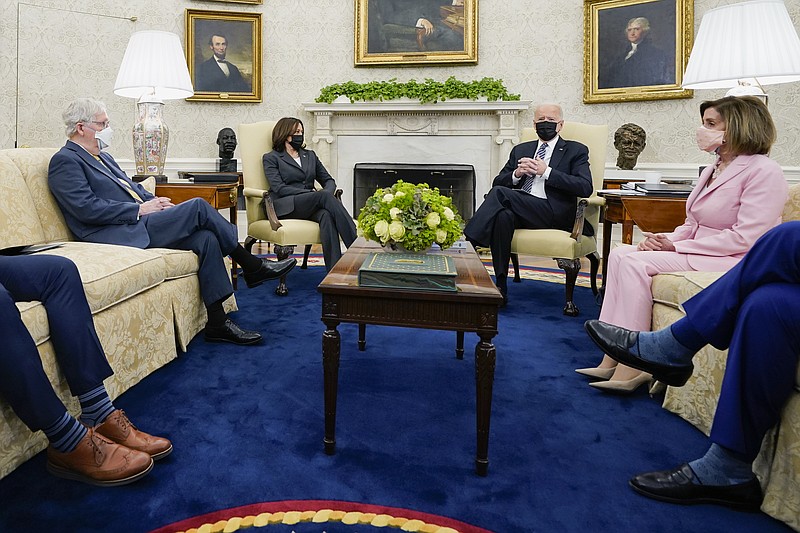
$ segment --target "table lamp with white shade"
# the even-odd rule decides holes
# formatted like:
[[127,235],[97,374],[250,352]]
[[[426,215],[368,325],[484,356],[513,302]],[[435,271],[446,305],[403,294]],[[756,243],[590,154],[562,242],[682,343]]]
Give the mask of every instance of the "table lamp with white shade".
[[177,35],[170,32],[151,30],[132,33],[114,86],[114,93],[120,96],[138,99],[138,117],[133,129],[133,143],[136,172],[134,179],[138,181],[154,175],[157,182],[166,182],[166,177],[163,173],[169,137],[169,131],[163,120],[164,100],[189,98],[194,94],[184,53]]
[[754,0],[746,2],[727,5],[710,10],[703,16],[685,72],[682,85],[685,89],[704,89],[727,88],[730,94],[760,94],[766,97],[763,86],[767,85],[800,81],[800,39],[787,10],[782,0]]

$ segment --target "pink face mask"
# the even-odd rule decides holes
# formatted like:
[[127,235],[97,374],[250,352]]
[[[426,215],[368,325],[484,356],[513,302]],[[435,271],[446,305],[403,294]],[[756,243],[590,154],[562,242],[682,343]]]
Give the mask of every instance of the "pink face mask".
[[703,151],[713,153],[724,144],[724,140],[725,130],[714,130],[701,126],[696,130],[696,139],[698,147]]

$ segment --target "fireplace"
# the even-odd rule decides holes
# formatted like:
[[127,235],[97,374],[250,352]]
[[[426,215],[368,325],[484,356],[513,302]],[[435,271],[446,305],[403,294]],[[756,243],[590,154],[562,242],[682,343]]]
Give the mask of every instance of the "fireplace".
[[431,187],[437,187],[441,194],[451,197],[455,208],[465,221],[471,218],[475,209],[475,170],[472,165],[456,164],[415,164],[393,163],[356,163],[353,170],[354,179],[353,196],[353,216],[357,217],[368,198],[379,188],[389,187],[399,180],[411,183],[426,183]]

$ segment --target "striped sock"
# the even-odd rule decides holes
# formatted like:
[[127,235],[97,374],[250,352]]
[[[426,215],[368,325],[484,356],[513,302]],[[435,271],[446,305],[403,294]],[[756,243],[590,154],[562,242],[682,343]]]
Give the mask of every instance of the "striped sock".
[[90,427],[96,426],[102,423],[115,409],[103,384],[94,389],[78,396],[82,411],[80,419],[83,423]]
[[59,419],[43,430],[51,444],[56,450],[63,453],[67,453],[73,451],[82,438],[86,435],[87,429],[77,420],[65,411]]

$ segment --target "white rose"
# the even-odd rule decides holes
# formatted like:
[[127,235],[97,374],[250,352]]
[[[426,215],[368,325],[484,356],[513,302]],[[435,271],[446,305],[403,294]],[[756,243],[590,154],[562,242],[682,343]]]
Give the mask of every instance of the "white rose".
[[402,212],[402,210],[396,207],[394,207],[390,209],[390,215],[393,220],[397,220]]
[[389,235],[394,241],[398,242],[402,241],[405,234],[405,229],[403,225],[400,221],[392,221],[388,226],[388,231]]
[[437,229],[436,232],[436,242],[438,243],[442,243],[446,241],[447,237],[447,232],[443,229]]
[[394,195],[399,198],[405,196],[405,193],[401,191],[399,191]]
[[449,207],[445,207],[443,213],[446,220],[450,221],[454,220],[455,216],[454,212]]
[[440,224],[441,220],[439,214],[435,212],[432,212],[427,215],[426,220],[428,227],[432,228],[436,228]]
[[394,198],[394,196],[390,193],[384,195],[382,200],[384,203],[388,203],[392,201]]
[[385,221],[382,220],[375,223],[374,230],[375,234],[382,239],[388,235],[389,231],[389,224]]

